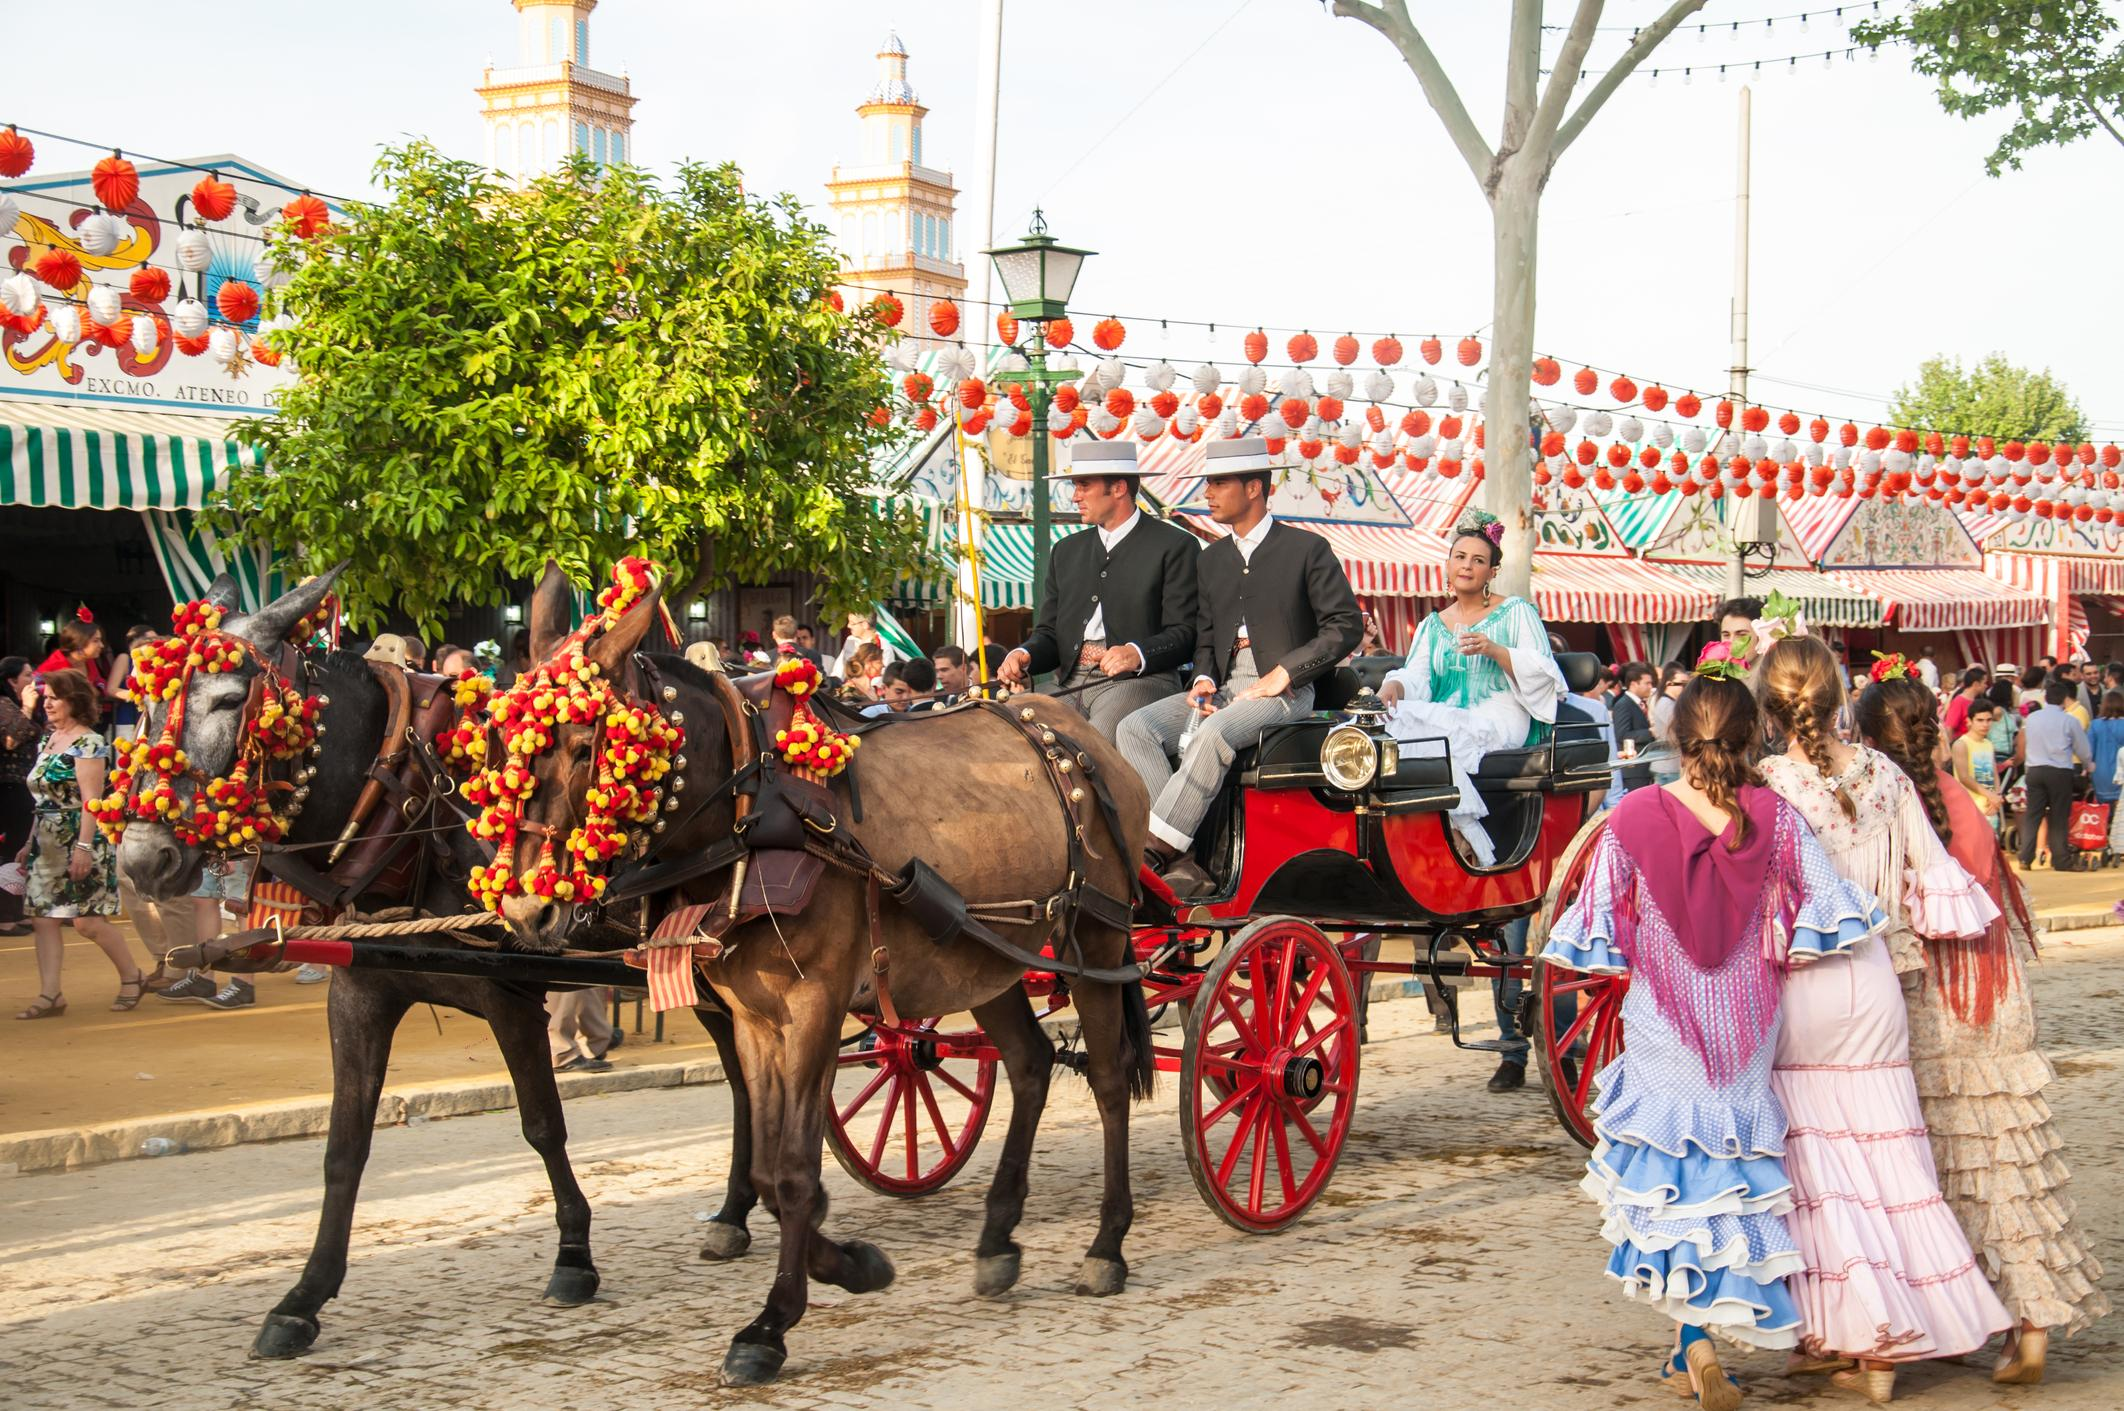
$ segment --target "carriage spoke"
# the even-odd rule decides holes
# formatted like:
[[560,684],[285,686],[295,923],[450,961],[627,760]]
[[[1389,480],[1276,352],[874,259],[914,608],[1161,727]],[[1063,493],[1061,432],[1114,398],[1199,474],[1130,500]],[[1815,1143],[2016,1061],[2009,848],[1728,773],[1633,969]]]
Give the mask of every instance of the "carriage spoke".
[[920,1173],[919,1156],[919,1142],[920,1134],[915,1102],[917,1075],[910,1077],[904,1086],[903,1139],[905,1154],[906,1178],[911,1182],[917,1179]]
[[1275,1124],[1272,1132],[1279,1173],[1283,1204],[1287,1207],[1296,1201],[1298,1193],[1295,1181],[1286,1131],[1287,1123],[1280,1121]]
[[1309,1038],[1293,1050],[1294,1057],[1306,1057],[1328,1040],[1347,1029],[1350,1021],[1346,1015],[1337,1014],[1330,1022],[1320,1028]]
[[[1557,1053],[1567,1052],[1575,1043],[1587,1026],[1594,1023],[1604,1011],[1604,1006],[1597,1003],[1591,1005],[1581,1004],[1576,1015],[1556,1041],[1554,1047]],[[1553,1006],[1550,1006],[1551,1016],[1548,1022],[1553,1025]]]
[[1250,1168],[1248,1187],[1248,1200],[1251,1208],[1257,1210],[1262,1208],[1269,1132],[1276,1123],[1277,1113],[1275,1103],[1265,1103],[1259,1115]]
[[1213,1127],[1234,1109],[1238,1104],[1251,1098],[1258,1092],[1258,1084],[1251,1081],[1251,1075],[1247,1075],[1249,1080],[1235,1086],[1233,1092],[1214,1108],[1200,1119],[1200,1127],[1205,1131]]
[[922,1098],[937,1135],[947,1163],[956,1153],[957,1148],[952,1135],[927,1074],[918,1074],[916,1078]]
[[844,1128],[854,1116],[885,1083],[894,1077],[893,1069],[881,1063],[875,1075],[848,1106],[840,1111],[839,1119]]
[[1232,1142],[1218,1168],[1217,1185],[1221,1188],[1228,1188],[1239,1159],[1254,1128],[1265,1099],[1258,1090],[1250,1098],[1241,1116]]
[[1328,978],[1328,970],[1324,967],[1316,967],[1297,999],[1292,1013],[1283,1030],[1285,1039],[1295,1036],[1301,1025],[1312,1029],[1311,1010]]
[[1263,1046],[1256,1036],[1253,1028],[1241,1013],[1230,992],[1221,988],[1216,995],[1217,1003],[1229,1018],[1239,1037],[1235,1042],[1248,1050],[1260,1051]]
[[898,1106],[900,1090],[904,1079],[895,1074],[874,1135],[869,1153],[869,1165],[875,1169],[879,1166],[890,1138]]
[[1313,1127],[1307,1114],[1302,1110],[1294,1109],[1292,1114],[1297,1128],[1305,1138],[1319,1160],[1328,1160],[1328,1152],[1324,1142]]
[[943,1067],[933,1069],[933,1076],[945,1083],[969,1102],[978,1104],[980,1100],[976,1092],[962,1083]]

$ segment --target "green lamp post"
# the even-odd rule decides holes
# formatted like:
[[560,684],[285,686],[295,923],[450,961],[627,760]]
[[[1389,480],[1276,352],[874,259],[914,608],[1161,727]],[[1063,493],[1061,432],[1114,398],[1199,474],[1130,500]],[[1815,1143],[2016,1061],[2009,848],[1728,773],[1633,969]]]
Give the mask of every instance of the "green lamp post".
[[1062,317],[1085,259],[1095,252],[1063,246],[1047,233],[1043,213],[1036,208],[1028,234],[1015,244],[984,251],[991,259],[1013,314],[1031,329],[1024,342],[1031,367],[1029,380],[1033,429],[1032,467],[1033,599],[1035,610],[1043,599],[1051,521],[1048,481],[1050,436],[1047,424],[1052,385],[1070,379],[1074,373],[1048,371],[1045,359],[1045,325]]

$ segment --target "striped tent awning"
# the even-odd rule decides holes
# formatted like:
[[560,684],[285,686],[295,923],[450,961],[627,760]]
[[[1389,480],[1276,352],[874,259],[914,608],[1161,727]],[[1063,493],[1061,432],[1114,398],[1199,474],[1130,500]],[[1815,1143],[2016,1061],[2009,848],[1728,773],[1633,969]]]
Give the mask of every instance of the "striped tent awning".
[[25,507],[149,511],[197,510],[204,507],[236,467],[260,464],[263,456],[242,438],[245,421],[125,410],[82,403],[11,403],[0,404],[0,504]]
[[[1887,621],[1888,607],[1883,601],[1824,573],[1802,569],[1776,569],[1766,573],[1751,573],[1746,580],[1747,595],[1761,597],[1776,591],[1799,603],[1809,622],[1818,627],[1875,628]],[[1727,570],[1721,565],[1662,563],[1659,567],[1708,587],[1723,598]]]
[[1839,569],[1829,575],[1859,592],[1876,599],[1888,607],[1888,623],[1904,631],[1931,632],[2043,625],[2051,620],[2052,603],[2040,593],[2010,585],[1980,569],[1949,568]]
[[1663,623],[1703,621],[1715,608],[1721,597],[1716,591],[1690,579],[1639,560],[1618,557],[1538,553],[1533,563],[1532,592],[1537,610],[1545,620],[1608,623]]
[[[1443,598],[1449,594],[1443,574],[1447,540],[1439,530],[1303,521],[1293,526],[1319,535],[1329,542],[1357,594],[1361,596]],[[1182,512],[1174,519],[1210,541],[1226,537],[1229,531],[1202,512]]]
[[[983,563],[979,578],[982,607],[989,609],[1031,609],[1035,554],[1032,525],[1022,522],[992,522],[982,539]],[[956,565],[960,557],[955,510],[937,502],[910,497],[892,499],[892,513],[922,515],[927,525],[928,541],[946,562]],[[952,581],[948,575],[931,580],[902,578],[896,581],[890,601],[901,606],[926,607],[947,604],[952,600]],[[1083,527],[1074,521],[1053,521],[1050,526],[1050,544]]]
[[2033,554],[1998,551],[1985,554],[1985,571],[2001,581],[2048,595],[2059,592],[2107,597],[2124,596],[2124,558]]

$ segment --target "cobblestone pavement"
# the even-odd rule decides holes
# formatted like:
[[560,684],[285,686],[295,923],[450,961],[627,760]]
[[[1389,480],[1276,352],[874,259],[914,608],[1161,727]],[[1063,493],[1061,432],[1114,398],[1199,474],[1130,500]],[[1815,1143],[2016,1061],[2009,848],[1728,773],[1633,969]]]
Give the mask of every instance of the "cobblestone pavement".
[[[1611,1292],[1592,1208],[1574,1186],[1583,1155],[1556,1129],[1538,1090],[1495,1098],[1482,1090],[1490,1063],[1433,1035],[1421,1004],[1375,1008],[1352,1145],[1326,1197],[1293,1232],[1263,1239],[1230,1231],[1199,1204],[1179,1148],[1171,1077],[1137,1114],[1133,1283],[1121,1297],[1093,1302],[1068,1292],[1093,1227],[1098,1155],[1095,1114],[1082,1086],[1064,1078],[1043,1130],[1025,1226],[1025,1282],[999,1303],[971,1297],[971,1247],[1002,1121],[959,1183],[925,1202],[899,1202],[864,1191],[827,1163],[835,1232],[874,1239],[897,1261],[898,1283],[866,1298],[818,1288],[780,1385],[751,1393],[720,1390],[715,1374],[730,1335],[754,1314],[772,1275],[771,1233],[738,1265],[703,1265],[693,1252],[729,1147],[720,1089],[660,1090],[589,1098],[571,1106],[575,1162],[598,1211],[594,1239],[606,1290],[594,1306],[566,1310],[539,1302],[554,1244],[548,1192],[508,1113],[379,1131],[348,1277],[312,1355],[286,1364],[245,1360],[259,1318],[293,1279],[313,1228],[321,1141],[282,1142],[0,1182],[0,1383],[10,1406],[400,1408],[554,1405],[851,1407],[1288,1407],[1503,1406],[1573,1408],[1676,1404],[1652,1376],[1667,1324]],[[2123,1303],[2124,1236],[2124,931],[2058,937],[2037,982],[2060,1081],[2054,1090],[2081,1208]],[[1904,1373],[1899,1397],[1931,1407],[2113,1408],[2124,1403],[2124,1324],[2114,1318],[2055,1350],[2049,1386],[2000,1392],[1976,1369],[1930,1364]],[[1818,1382],[1781,1378],[1777,1357],[1736,1358],[1754,1404],[1860,1404]]]

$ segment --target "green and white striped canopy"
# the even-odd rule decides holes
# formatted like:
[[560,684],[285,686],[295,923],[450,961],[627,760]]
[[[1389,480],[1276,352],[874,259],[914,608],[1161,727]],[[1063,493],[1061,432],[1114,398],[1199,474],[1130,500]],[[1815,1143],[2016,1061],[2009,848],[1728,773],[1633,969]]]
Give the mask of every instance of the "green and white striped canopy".
[[[982,606],[988,609],[1031,609],[1037,606],[1032,600],[1035,551],[1032,525],[1021,522],[999,522],[990,524],[983,538],[983,562],[979,578]],[[894,502],[902,512],[922,512],[930,527],[930,542],[946,561],[956,564],[960,558],[954,511],[934,501],[903,499]],[[953,586],[949,578],[927,581],[902,578],[895,585],[891,602],[907,606],[925,607],[950,602]],[[1073,522],[1055,522],[1050,525],[1050,545],[1083,527]]]
[[207,504],[236,467],[260,464],[260,453],[240,437],[243,423],[214,418],[128,410],[80,403],[10,403],[0,404],[0,505],[76,509],[155,511],[198,510]]

